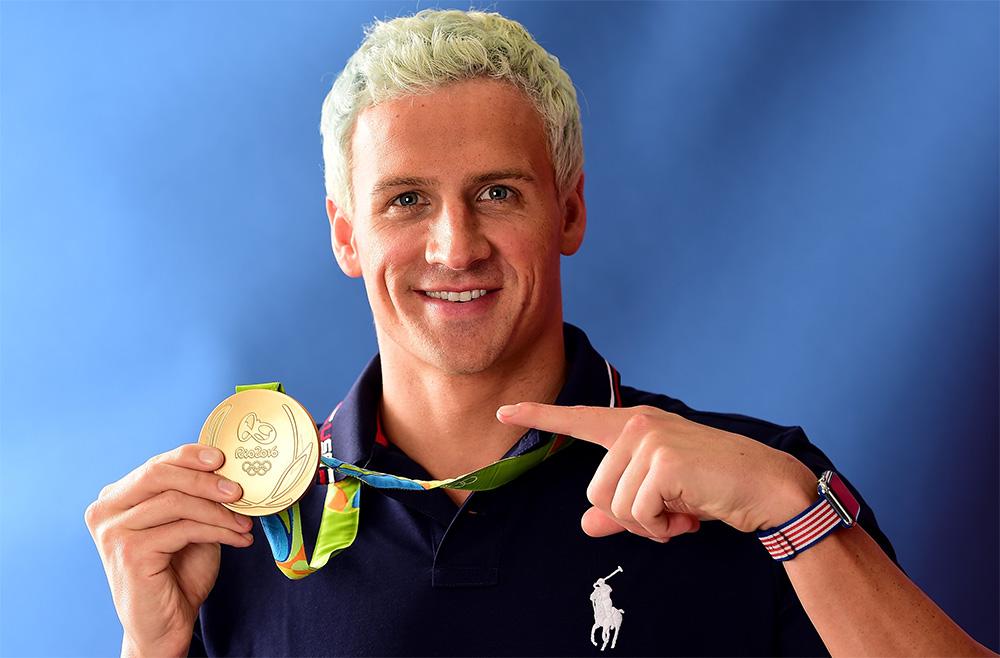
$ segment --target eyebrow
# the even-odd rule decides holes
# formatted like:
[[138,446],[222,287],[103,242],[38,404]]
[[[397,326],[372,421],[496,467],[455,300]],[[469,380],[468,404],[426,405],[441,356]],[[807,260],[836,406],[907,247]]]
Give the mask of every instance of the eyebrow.
[[[531,183],[535,182],[535,178],[525,171],[518,169],[505,169],[485,172],[467,177],[463,183],[468,184],[479,184],[494,180],[506,180],[513,179]],[[391,176],[379,180],[372,189],[373,196],[388,189],[406,186],[417,187],[432,187],[438,184],[438,179],[403,176]]]

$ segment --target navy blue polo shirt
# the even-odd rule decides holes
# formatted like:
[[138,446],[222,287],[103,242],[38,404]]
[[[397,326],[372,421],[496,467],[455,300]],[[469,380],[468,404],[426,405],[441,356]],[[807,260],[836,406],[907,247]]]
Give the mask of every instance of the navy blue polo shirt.
[[[771,559],[757,538],[718,521],[702,522],[699,532],[680,535],[664,545],[626,532],[594,539],[581,531],[580,516],[590,507],[585,490],[607,450],[579,440],[519,478],[495,490],[472,493],[460,508],[444,493],[363,488],[358,536],[354,544],[317,572],[300,581],[290,581],[277,570],[259,524],[252,547],[236,549],[224,545],[217,583],[202,607],[190,655],[293,656],[338,655],[726,655],[829,655],[789,583],[782,564]],[[834,466],[797,426],[782,426],[743,415],[697,411],[670,397],[619,385],[580,328],[564,325],[567,379],[556,404],[605,406],[619,394],[621,406],[652,405],[694,421],[743,435],[794,455],[818,475]],[[345,398],[331,425],[333,454],[347,462],[414,478],[431,479],[427,472],[392,443],[376,442],[378,409],[382,389],[379,356],[374,357]],[[623,611],[616,648],[602,651],[589,638],[595,615],[590,598],[597,580],[620,568],[609,581],[613,606]],[[317,484],[300,503],[308,550],[318,527],[326,488]],[[842,478],[861,504],[860,524],[895,562],[897,557],[869,507],[847,478]],[[508,456],[529,450],[546,437],[531,429],[509,450]]]

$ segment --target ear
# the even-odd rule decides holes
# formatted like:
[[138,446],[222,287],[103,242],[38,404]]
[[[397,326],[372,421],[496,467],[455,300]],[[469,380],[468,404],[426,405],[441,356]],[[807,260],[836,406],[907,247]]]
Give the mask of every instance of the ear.
[[332,198],[326,197],[326,209],[330,224],[331,232],[331,243],[332,249],[339,266],[346,275],[353,278],[360,277],[362,273],[355,243],[352,220],[335,203]]
[[562,216],[560,243],[561,254],[566,256],[573,255],[581,246],[584,236],[586,225],[586,208],[584,198],[584,174],[581,170],[577,183],[564,198],[561,204]]

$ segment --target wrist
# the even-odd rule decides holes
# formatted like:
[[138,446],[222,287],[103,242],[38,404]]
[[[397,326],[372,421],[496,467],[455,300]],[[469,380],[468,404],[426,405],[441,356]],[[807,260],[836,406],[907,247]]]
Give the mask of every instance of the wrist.
[[[760,530],[755,534],[774,560],[783,561],[791,559],[821,541],[838,528],[849,528],[856,524],[861,512],[861,506],[846,484],[834,470],[828,468],[817,481],[817,493],[814,501],[793,517],[774,526]],[[783,518],[786,511],[782,510],[779,518]]]
[[135,644],[128,635],[127,633],[123,633],[122,644],[120,658],[140,658],[140,653]]
[[123,633],[122,645],[121,649],[120,658],[144,658],[147,656],[154,656],[158,658],[165,656],[176,656],[180,657],[187,656],[190,645],[190,639],[184,647],[177,646],[170,648],[159,647],[155,649],[149,650],[141,648],[129,637],[127,633]]
[[817,477],[809,468],[790,455],[790,459],[794,461],[785,477],[780,481],[778,485],[770,490],[772,498],[764,518],[756,530],[760,531],[781,525],[788,521],[816,502],[818,498],[817,487]]

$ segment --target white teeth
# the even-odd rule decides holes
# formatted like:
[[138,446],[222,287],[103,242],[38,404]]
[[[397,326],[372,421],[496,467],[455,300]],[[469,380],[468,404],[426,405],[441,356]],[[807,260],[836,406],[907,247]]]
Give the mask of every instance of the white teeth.
[[484,289],[471,290],[459,292],[433,291],[425,291],[426,295],[436,299],[440,299],[452,302],[466,302],[477,299],[488,292]]

